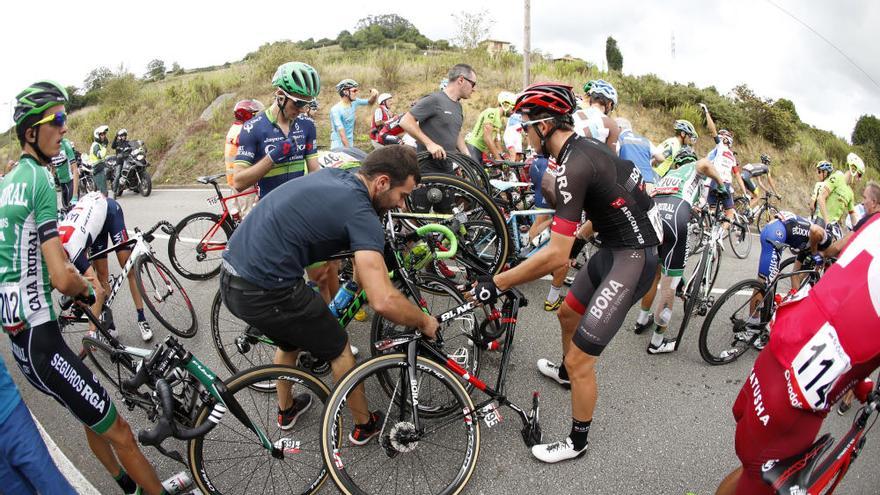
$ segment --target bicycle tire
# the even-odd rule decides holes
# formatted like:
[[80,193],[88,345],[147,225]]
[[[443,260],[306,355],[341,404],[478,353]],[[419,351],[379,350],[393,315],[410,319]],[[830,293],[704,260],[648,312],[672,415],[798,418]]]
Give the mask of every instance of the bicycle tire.
[[772,222],[776,217],[779,211],[776,207],[768,203],[760,207],[757,215],[755,217],[755,222],[758,232],[760,232],[766,224]]
[[219,274],[223,250],[200,252],[200,247],[205,237],[216,225],[220,225],[209,241],[213,245],[224,247],[235,228],[227,221],[220,223],[222,217],[218,214],[207,212],[198,212],[183,218],[174,228],[174,232],[170,235],[168,243],[168,257],[172,267],[178,274],[190,280],[207,280]]
[[85,356],[95,369],[112,384],[117,390],[121,390],[121,383],[127,379],[131,379],[135,376],[137,369],[137,362],[129,355],[120,352],[105,341],[89,336],[85,336],[82,340],[82,344]]
[[[245,369],[273,364],[276,347],[267,343],[267,339],[261,337],[255,332],[247,332],[252,327],[231,314],[222,302],[219,288],[213,299],[210,319],[212,342],[216,351],[227,370],[234,375]],[[274,384],[257,384],[251,385],[257,390],[268,392],[275,392]],[[240,337],[247,344],[240,347],[237,341]]]
[[[287,437],[296,442],[286,447],[284,459],[275,459],[259,442],[256,435],[229,413],[216,426],[203,436],[189,441],[187,448],[189,465],[198,488],[205,494],[255,493],[260,486],[264,493],[274,493],[274,487],[281,487],[285,493],[311,494],[319,491],[328,476],[321,453],[319,430],[321,426],[322,408],[330,392],[327,386],[307,372],[289,366],[269,365],[243,371],[224,381],[227,391],[234,396],[246,413],[263,431],[274,444]],[[280,379],[291,381],[297,386],[294,393],[308,393],[312,399],[312,406],[299,417],[291,430],[285,431],[278,428],[276,417],[277,401],[275,396],[258,392],[250,386],[255,383],[270,382]],[[213,401],[203,405],[196,418],[195,425],[208,421],[214,405]],[[307,475],[300,474],[300,468],[307,470]],[[232,457],[236,452],[242,454],[240,458]],[[254,481],[262,476],[265,472],[265,479]],[[262,460],[255,452],[264,454]],[[290,484],[302,480],[295,487]]]
[[[440,332],[443,338],[443,351],[473,376],[479,376],[479,368],[481,349],[475,342],[479,342],[479,331],[475,313],[467,312],[442,325]],[[441,314],[466,302],[454,284],[438,276],[427,274],[421,274],[416,282],[431,314]],[[387,320],[382,316],[376,313],[371,324],[371,344],[401,335],[414,333],[415,329],[410,327],[403,327]],[[376,349],[374,345],[370,345],[371,356],[375,356],[388,353],[392,351],[382,353]],[[435,296],[446,296],[452,301],[443,302]],[[466,386],[469,393],[474,389],[469,382]],[[386,393],[391,394],[386,382]]]
[[[364,390],[374,404],[384,395],[380,390],[378,375],[395,371],[405,373],[409,366],[405,354],[390,354],[372,358],[351,370],[335,387],[326,405],[321,430],[322,453],[332,479],[343,494],[388,493],[391,483],[407,483],[394,475],[395,472],[415,472],[428,465],[441,486],[420,489],[416,486],[400,487],[401,493],[438,493],[454,495],[460,493],[472,476],[479,453],[480,441],[480,421],[472,412],[475,406],[457,376],[439,364],[419,356],[416,363],[419,380],[413,387],[419,391],[418,402],[420,411],[424,401],[434,400],[435,396],[425,394],[423,389],[434,386],[426,383],[430,380],[457,402],[456,414],[433,418],[419,414],[421,431],[417,440],[401,436],[416,433],[410,421],[413,412],[410,401],[392,397],[378,409],[386,419],[377,438],[362,446],[354,447],[347,441],[339,442],[345,427],[353,422],[347,403],[349,394],[354,390]],[[408,383],[394,389],[410,394],[411,387]],[[453,459],[455,452],[463,456],[460,463]],[[421,483],[423,479],[412,478],[411,485]],[[412,467],[396,469],[398,463]],[[383,473],[383,468],[390,468],[391,475]],[[395,423],[390,426],[388,418],[394,418]],[[457,433],[463,438],[450,438]],[[430,483],[426,476],[422,476],[425,483]],[[425,441],[426,436],[430,436],[432,441]],[[373,462],[379,465],[361,465]],[[443,466],[451,466],[447,471]]]
[[[714,365],[727,364],[736,360],[751,346],[751,342],[747,343],[733,338],[734,333],[740,329],[745,329],[745,320],[750,312],[747,307],[752,296],[746,297],[745,302],[735,309],[735,313],[745,308],[746,312],[739,318],[730,318],[731,321],[717,321],[714,332],[711,324],[715,323],[716,317],[723,307],[743,290],[752,289],[763,290],[765,284],[755,279],[748,279],[736,283],[721,295],[712,307],[706,317],[701,328],[698,344],[701,357],[709,364]],[[715,349],[715,340],[722,342],[727,342],[733,339],[729,345],[722,345],[719,349]],[[710,331],[713,335],[712,342],[710,345]],[[743,301],[733,301],[734,305]]]
[[709,255],[705,250],[702,254],[697,266],[692,274],[686,287],[686,300],[683,309],[678,335],[676,338],[676,348],[680,345],[684,332],[688,325],[699,297],[700,291],[706,268],[707,259]]
[[[738,214],[735,217],[735,222],[730,224],[728,232],[728,241],[732,251],[738,259],[746,259],[750,252],[752,245],[752,238],[751,225],[744,220],[746,219]],[[738,239],[737,243],[734,239]]]
[[[422,175],[421,186],[426,187],[435,187],[442,190],[444,194],[452,195],[453,209],[452,213],[459,217],[465,217],[459,222],[464,223],[481,220],[490,222],[498,235],[496,240],[497,244],[493,259],[487,262],[481,260],[477,264],[478,269],[488,274],[498,274],[503,270],[510,254],[510,235],[503,215],[494,202],[487,194],[476,187],[472,184],[457,177],[443,174]],[[407,208],[411,211],[416,211],[424,208],[414,208],[411,195],[407,200]],[[459,242],[459,251],[468,250],[467,242]],[[416,222],[427,223],[418,220]]]
[[[183,287],[170,271],[157,258],[150,256],[141,256],[135,263],[133,271],[137,288],[145,304],[160,323],[171,332],[181,337],[188,338],[193,337],[198,329],[197,317],[191,301]],[[180,296],[171,300],[180,300],[169,304],[165,303],[176,294]],[[162,304],[163,310],[157,309],[157,304]],[[145,283],[149,283],[149,292]]]
[[721,245],[715,245],[715,254],[714,259],[715,261],[714,266],[714,270],[710,279],[709,286],[709,294],[711,291],[714,287],[718,275],[720,271],[720,267],[722,255]]

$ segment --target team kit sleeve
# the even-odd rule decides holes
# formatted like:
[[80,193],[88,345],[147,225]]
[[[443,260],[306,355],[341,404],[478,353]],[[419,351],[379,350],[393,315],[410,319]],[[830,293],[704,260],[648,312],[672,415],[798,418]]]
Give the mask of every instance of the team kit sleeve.
[[344,128],[342,117],[342,113],[338,106],[334,106],[330,112],[330,118],[332,130],[333,132],[337,132],[339,128]]
[[34,212],[34,216],[37,226],[39,238],[41,243],[58,236],[57,225],[57,217],[58,213],[57,198],[54,187],[51,182],[51,177],[47,169],[35,169],[33,202]]
[[308,158],[317,155],[318,152],[317,147],[317,133],[315,124],[311,121],[303,120],[308,123],[308,124],[305,134],[304,132],[305,140],[305,148],[304,157]]
[[586,166],[574,167],[564,164],[558,167],[556,173],[555,197],[556,209],[551,226],[551,231],[570,237],[575,235],[580,221],[585,197],[589,192],[589,177],[592,164],[588,158],[583,157]]
[[238,149],[234,161],[235,164],[248,167],[255,163],[259,143],[257,142],[257,138],[254,133],[241,131],[238,136]]

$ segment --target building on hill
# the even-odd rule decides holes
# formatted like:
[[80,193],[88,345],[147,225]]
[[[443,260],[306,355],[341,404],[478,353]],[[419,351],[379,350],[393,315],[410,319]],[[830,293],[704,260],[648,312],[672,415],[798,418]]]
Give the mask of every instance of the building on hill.
[[511,52],[512,50],[512,43],[504,41],[487,39],[480,43],[483,47],[484,46],[489,55],[493,57],[500,53]]

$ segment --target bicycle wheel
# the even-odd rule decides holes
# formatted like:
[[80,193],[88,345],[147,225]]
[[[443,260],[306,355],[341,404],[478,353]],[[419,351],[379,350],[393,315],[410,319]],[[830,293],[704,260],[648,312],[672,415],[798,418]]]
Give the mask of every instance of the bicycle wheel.
[[767,203],[761,207],[755,217],[755,223],[757,230],[759,233],[766,224],[772,222],[776,217],[779,211],[776,207]]
[[203,212],[190,215],[181,220],[174,228],[174,233],[170,235],[168,245],[168,257],[173,269],[185,278],[192,280],[204,280],[214,277],[219,273],[223,250],[234,229],[231,223],[227,221],[221,222],[221,216],[213,213]]
[[708,363],[714,365],[726,364],[735,360],[747,350],[766,325],[760,315],[762,303],[758,303],[754,311],[750,310],[752,295],[755,290],[763,291],[764,283],[754,279],[748,279],[733,285],[723,294],[718,299],[712,307],[702,325],[699,340],[699,348],[702,358]]
[[735,214],[734,221],[730,225],[728,233],[728,239],[731,249],[736,257],[740,259],[746,259],[749,255],[752,244],[752,238],[751,225],[747,222],[746,218],[739,214]]
[[688,251],[688,255],[691,256],[700,252],[704,246],[704,239],[703,232],[711,228],[708,218],[702,214],[695,217],[692,217],[688,224],[688,237],[687,241]]
[[[212,303],[210,323],[213,344],[222,362],[232,375],[242,370],[260,366],[272,364],[276,348],[267,337],[263,336],[258,330],[232,315],[222,302],[218,288]],[[252,385],[255,389],[270,392],[274,391],[274,383],[257,383]]]
[[[479,376],[480,346],[475,344],[479,335],[476,316],[472,311],[459,316],[441,326],[442,345],[437,346],[473,376]],[[443,278],[422,273],[417,281],[422,298],[431,314],[437,315],[464,304],[465,300],[454,285]],[[377,314],[373,319],[371,330],[371,344],[386,339],[396,337],[402,334],[413,333],[415,329],[398,325]],[[389,385],[391,380],[387,380],[385,392],[390,395],[393,387]],[[372,344],[369,349],[374,357],[380,353]],[[468,391],[472,391],[472,386],[468,384]]]
[[[191,440],[188,444],[188,459],[194,479],[202,492],[208,494],[223,494],[282,493],[310,494],[318,491],[326,479],[327,471],[323,464],[320,445],[321,438],[320,431],[323,407],[330,390],[319,380],[306,372],[292,367],[272,365],[248,369],[223,382],[250,420],[263,431],[274,445],[282,446],[283,458],[278,459],[262,446],[256,434],[228,412],[217,425],[202,437]],[[294,395],[307,394],[312,400],[310,408],[299,417],[292,429],[284,431],[278,427],[276,414],[278,405],[276,396],[253,390],[252,384],[271,382],[284,379],[294,385]],[[213,409],[213,401],[201,407],[195,425],[208,421]]]
[[[461,238],[459,244],[460,256],[469,256],[479,270],[492,274],[500,273],[509,256],[510,244],[510,237],[504,217],[493,201],[481,190],[469,183],[453,176],[438,174],[422,176],[420,187],[427,188],[429,197],[443,198],[439,203],[447,203],[452,210],[444,213],[451,214],[463,225],[478,221],[490,222],[496,234],[492,241],[491,259],[479,259],[476,248],[471,245],[467,236]],[[410,211],[424,213],[434,213],[435,204],[421,205],[413,203],[412,196],[407,199],[407,207]],[[416,221],[418,223],[426,223],[430,220]]]
[[122,353],[115,349],[106,342],[91,336],[87,336],[82,338],[82,345],[87,361],[91,364],[90,368],[97,371],[104,377],[111,382],[118,391],[121,387],[123,380],[134,378],[137,369],[138,361],[129,354]]
[[[478,458],[480,443],[479,420],[473,412],[474,406],[458,377],[439,364],[421,357],[417,358],[417,383],[410,384],[407,372],[409,365],[404,354],[391,354],[373,358],[356,367],[341,380],[328,400],[321,431],[323,458],[338,489],[346,495],[379,493],[432,494],[458,494],[471,478]],[[350,408],[352,395],[364,392],[384,418],[378,438],[362,446],[355,446],[348,440],[340,440],[354,422]],[[423,413],[423,408],[429,408],[438,401],[443,404],[456,403],[453,414],[439,417],[430,417]],[[390,398],[383,392],[382,375],[395,377]],[[418,402],[419,430],[415,428],[413,421],[414,412],[410,395],[416,393]],[[368,411],[357,411],[365,415]]]
[[188,338],[194,336],[198,328],[197,317],[191,301],[182,286],[169,270],[157,259],[151,256],[141,256],[135,263],[134,273],[137,289],[147,307],[160,323],[170,331],[182,337]]
[[684,290],[685,296],[685,302],[683,308],[682,316],[678,334],[676,346],[680,345],[680,341],[686,328],[697,305],[701,298],[701,287],[703,283],[704,276],[709,255],[709,251],[704,251],[697,265],[691,275],[687,280]]

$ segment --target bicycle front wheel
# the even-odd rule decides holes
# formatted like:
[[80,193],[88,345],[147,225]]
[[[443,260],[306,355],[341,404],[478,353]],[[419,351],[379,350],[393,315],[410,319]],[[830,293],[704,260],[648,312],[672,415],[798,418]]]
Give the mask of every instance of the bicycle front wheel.
[[91,364],[90,368],[97,371],[105,378],[111,382],[116,389],[120,389],[121,383],[125,380],[133,378],[136,373],[138,361],[130,355],[118,351],[104,341],[91,336],[87,336],[82,338],[82,345],[87,361]]
[[742,215],[736,214],[734,221],[730,225],[728,233],[728,238],[731,249],[737,258],[744,259],[748,257],[752,244],[752,239],[751,226]]
[[[473,403],[457,377],[439,364],[421,357],[415,363],[418,380],[411,384],[408,377],[409,365],[404,354],[391,354],[373,358],[361,364],[346,375],[335,388],[325,408],[321,431],[323,458],[338,489],[345,494],[458,494],[472,477],[480,447],[479,419],[473,412]],[[361,446],[356,446],[346,437],[354,422],[352,414],[353,403],[365,393],[382,417],[380,430],[376,438]],[[438,417],[423,417],[422,407],[436,403],[457,403],[454,414]],[[393,377],[393,390],[390,397],[383,392],[382,375]],[[367,416],[368,410],[357,410],[360,415]],[[414,414],[418,414],[418,430],[414,422]]]
[[197,317],[191,301],[182,286],[169,270],[158,260],[151,256],[141,256],[135,263],[134,273],[137,289],[147,307],[160,323],[170,331],[179,336],[187,338],[194,336],[198,328]]
[[[258,330],[232,315],[222,302],[219,288],[213,298],[210,321],[213,344],[222,362],[232,375],[242,370],[273,363],[276,348]],[[255,389],[263,391],[274,391],[274,384],[267,382],[251,384]]]
[[774,205],[766,204],[761,207],[759,211],[755,217],[755,224],[759,233],[765,225],[771,222],[776,219],[776,215],[780,212],[778,210]]
[[168,256],[172,267],[182,276],[191,280],[204,280],[214,277],[219,273],[223,250],[234,229],[228,221],[221,222],[221,217],[215,213],[202,212],[190,215],[181,220],[174,228],[174,233],[169,237],[168,248]]
[[753,312],[751,301],[754,291],[764,291],[764,283],[754,279],[748,279],[733,285],[723,294],[718,299],[712,307],[702,325],[699,340],[699,348],[702,358],[708,363],[714,365],[727,364],[739,358],[752,344],[768,322],[762,321],[761,314],[763,299],[756,304]]
[[[323,406],[329,394],[329,389],[318,379],[306,372],[289,366],[268,365],[247,370],[232,377],[224,382],[228,391],[238,403],[251,422],[264,433],[272,444],[281,449],[283,458],[275,458],[263,445],[255,433],[239,421],[231,412],[227,412],[216,426],[202,437],[191,440],[188,445],[188,460],[197,485],[202,492],[208,494],[238,494],[271,493],[312,494],[319,490],[328,476],[321,454],[320,431]],[[277,422],[278,396],[253,390],[253,384],[283,381],[292,384],[294,397],[304,394],[311,400],[309,408],[302,413],[290,429],[282,431]],[[213,403],[203,405],[194,424],[199,425],[208,420],[213,410]]]

